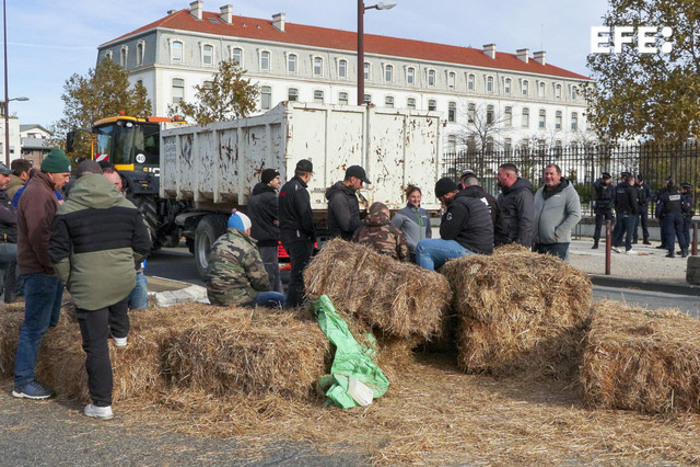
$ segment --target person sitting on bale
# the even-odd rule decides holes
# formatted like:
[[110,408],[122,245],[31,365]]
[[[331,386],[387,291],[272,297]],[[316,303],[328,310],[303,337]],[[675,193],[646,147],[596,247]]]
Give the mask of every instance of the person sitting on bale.
[[390,212],[387,206],[377,201],[370,206],[368,215],[364,220],[364,225],[353,234],[352,241],[368,246],[372,248],[381,254],[387,255],[397,260],[405,262],[409,261],[409,252],[406,237],[398,228],[391,224],[390,217]]
[[284,294],[268,290],[269,286],[269,279],[255,241],[250,235],[251,231],[251,220],[244,214],[235,210],[229,218],[227,231],[215,241],[208,256],[208,261],[206,285],[208,298],[211,304],[223,306],[239,306],[252,307],[259,306],[284,308],[286,304],[286,298]]

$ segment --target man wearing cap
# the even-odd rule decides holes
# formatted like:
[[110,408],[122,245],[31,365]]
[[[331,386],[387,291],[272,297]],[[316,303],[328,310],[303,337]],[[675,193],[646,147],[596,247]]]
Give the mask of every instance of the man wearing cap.
[[229,219],[227,231],[215,241],[208,255],[208,262],[206,284],[208,298],[211,304],[222,306],[235,306],[252,307],[259,306],[281,308],[286,306],[286,297],[281,293],[273,291],[268,291],[269,285],[268,276],[256,245],[255,241],[251,236],[251,222],[247,215],[234,210]]
[[604,221],[613,221],[612,211],[614,196],[614,188],[611,184],[611,175],[607,172],[602,172],[602,176],[593,183],[593,205],[595,216],[595,226],[593,239],[594,243],[591,249],[597,249],[599,246],[599,241],[601,233],[601,229]]
[[307,188],[309,182],[313,174],[313,165],[311,161],[303,159],[296,164],[294,177],[284,184],[280,191],[279,203],[280,239],[290,257],[291,267],[290,282],[288,288],[287,306],[292,307],[300,306],[303,302],[304,292],[303,272],[310,260],[316,239],[316,233],[310,201],[310,197]]
[[501,188],[501,192],[497,197],[504,217],[508,225],[510,243],[518,243],[529,249],[532,245],[532,238],[534,226],[534,201],[531,182],[518,176],[517,167],[513,164],[507,163],[499,166],[497,176],[498,184]]
[[126,347],[129,328],[128,297],[137,282],[134,264],[150,252],[151,244],[150,237],[138,209],[118,191],[113,183],[102,175],[102,169],[96,161],[84,160],[78,165],[77,180],[73,183],[67,201],[58,208],[51,232],[48,252],[56,272],[69,291],[76,308],[76,314],[82,337],[82,347],[86,355],[85,365],[88,377],[88,388],[92,403],[84,407],[84,414],[89,417],[107,420],[113,418],[112,405],[113,378],[107,336],[113,337],[115,347]]
[[278,199],[277,192],[281,183],[279,172],[273,169],[264,169],[261,175],[261,181],[253,187],[252,195],[248,200],[247,212],[252,224],[251,236],[255,239],[263,262],[269,278],[270,290],[282,293],[283,289],[279,271],[278,248],[280,234],[278,210]]
[[630,183],[632,176],[630,172],[621,172],[620,181],[615,188],[614,204],[616,212],[617,220],[615,227],[613,231],[612,248],[616,253],[621,253],[621,249],[623,238],[625,238],[625,253],[630,254],[637,254],[632,248],[632,241],[633,231],[636,225],[636,218],[638,211],[638,204],[637,191]]
[[325,196],[328,201],[328,226],[331,238],[339,237],[347,241],[351,240],[354,232],[362,226],[362,222],[360,216],[359,204],[356,193],[363,185],[363,183],[371,183],[362,167],[357,165],[347,167],[344,180],[338,182],[326,190]]
[[12,301],[7,299],[14,296],[15,279],[15,268],[10,266],[16,262],[17,248],[17,224],[16,213],[11,204],[11,199],[7,197],[6,188],[13,172],[0,162],[0,295],[5,294],[5,302],[8,303]]
[[40,171],[34,170],[19,199],[17,215],[18,238],[17,249],[17,263],[20,274],[25,275],[24,291],[25,295],[25,318],[20,330],[14,370],[14,389],[12,393],[14,397],[38,400],[49,398],[54,394],[53,390],[46,388],[36,381],[35,369],[38,347],[49,327],[56,326],[59,317],[63,285],[56,275],[48,252],[51,229],[59,204],[55,191],[61,189],[70,179],[71,164],[64,152],[59,149],[52,149],[42,162]]
[[442,217],[440,228],[440,239],[425,239],[419,242],[416,248],[416,261],[419,266],[429,270],[437,270],[450,259],[477,254],[491,254],[493,250],[494,239],[491,215],[486,204],[477,198],[459,190],[458,185],[449,178],[442,178],[435,184],[435,194],[441,202],[445,211]]
[[648,205],[652,198],[652,192],[650,187],[644,180],[641,173],[636,176],[634,188],[635,187],[637,191],[639,207],[639,212],[635,223],[636,223],[633,234],[633,242],[634,244],[638,243],[638,226],[641,225],[643,237],[643,244],[648,245],[652,245],[649,240],[648,221]]

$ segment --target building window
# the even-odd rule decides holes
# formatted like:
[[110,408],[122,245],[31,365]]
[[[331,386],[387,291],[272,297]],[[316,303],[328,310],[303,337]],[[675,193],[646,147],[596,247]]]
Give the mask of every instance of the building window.
[[347,105],[349,102],[349,96],[347,92],[341,92],[339,93],[339,97],[338,99],[340,104],[342,104]]
[[486,151],[492,152],[494,149],[494,144],[493,137],[489,136],[486,139]]
[[365,62],[364,65],[364,78],[365,80],[369,80],[370,78],[370,64],[367,62]]
[[341,59],[338,63],[338,74],[339,78],[347,78],[347,60]]
[[295,54],[290,54],[288,57],[287,61],[288,67],[288,72],[291,73],[297,73],[297,55]]
[[408,98],[407,101],[407,108],[412,109],[416,109],[416,102],[415,98]]
[[562,88],[561,84],[556,84],[555,89],[555,98],[557,99],[561,99],[561,92]]
[[437,107],[436,105],[436,101],[434,100],[429,100],[428,103],[428,110],[431,111],[435,111]]
[[171,60],[174,62],[181,62],[183,58],[183,43],[179,41],[175,41],[172,43],[171,54]]
[[290,88],[288,91],[288,100],[292,102],[296,102],[299,98],[299,94],[298,89],[294,88]]
[[448,105],[448,122],[455,122],[456,120],[456,103],[454,102],[449,102]]
[[529,87],[529,83],[527,80],[523,80],[525,81],[522,81],[522,93],[525,97],[526,96],[528,95]]
[[487,92],[493,92],[494,88],[494,80],[492,76],[488,76],[486,80],[486,88]]
[[494,111],[494,107],[493,105],[489,105],[487,106],[486,117],[486,124],[490,125],[494,124],[495,120]]
[[140,66],[144,64],[145,52],[145,42],[142,41],[137,44],[137,54],[136,58],[137,62],[137,66]]
[[468,90],[473,91],[475,90],[475,75],[473,74],[469,74],[467,80],[467,86]]
[[546,112],[543,108],[539,112],[538,128],[543,129],[546,127]]
[[510,138],[505,138],[504,141],[504,150],[506,153],[510,153],[512,150],[512,139]]
[[243,50],[240,48],[234,48],[232,51],[232,60],[235,65],[239,67],[243,67]]
[[113,52],[110,50],[105,53],[105,59],[113,60]]
[[172,82],[173,104],[177,104],[184,100],[184,79],[174,78]]
[[450,89],[454,89],[455,88],[455,84],[456,76],[454,72],[449,72],[448,77],[448,86]]
[[578,96],[578,91],[576,86],[572,86],[571,89],[571,98],[572,100],[576,100]]
[[506,106],[504,110],[504,126],[507,127],[512,127],[512,107],[510,106]]
[[576,112],[572,112],[571,117],[571,130],[577,131],[578,129],[578,113]]
[[270,69],[270,52],[268,51],[262,51],[260,57],[260,69],[264,71],[269,71]]
[[385,68],[385,82],[389,83],[393,82],[393,66],[391,65],[386,65]]
[[209,45],[204,45],[202,49],[202,61],[205,66],[212,66],[214,62],[213,55],[213,50],[214,50],[213,46]]
[[264,110],[269,110],[271,107],[271,99],[272,101],[271,92],[271,87],[269,86],[263,86],[259,89],[261,89],[261,109]]
[[411,67],[407,68],[407,75],[406,80],[407,78],[407,84],[411,85],[415,84],[415,69],[416,68]]
[[385,99],[385,106],[389,108],[393,108],[394,106],[394,97],[390,96],[386,96]]
[[475,135],[471,134],[467,137],[467,150],[470,151],[475,151],[476,149],[476,139]]
[[560,111],[556,111],[555,116],[555,129],[557,130],[561,130],[562,128],[562,112]]
[[512,81],[510,78],[506,78],[505,80],[504,87],[504,93],[507,94],[511,94]]
[[364,94],[363,99],[365,104],[370,104],[371,102],[371,95],[369,94]]
[[544,82],[540,82],[538,86],[538,96],[540,99],[544,99],[545,97],[545,84]]
[[213,82],[211,81],[204,81],[202,85],[203,90],[204,89],[211,90],[213,86]]
[[428,70],[428,86],[434,87],[435,86],[436,78],[435,80],[436,76],[435,70]]
[[128,46],[122,46],[120,50],[120,65],[125,68],[126,68],[127,64],[128,54]]
[[467,109],[467,117],[468,123],[475,123],[476,113],[476,105],[473,103],[469,103]]
[[522,127],[525,128],[529,127],[529,109],[527,108],[523,108],[522,115]]
[[314,76],[322,76],[323,74],[323,59],[320,57],[314,57],[313,62],[313,70]]
[[448,136],[447,147],[447,153],[450,154],[456,154],[457,150],[457,140],[455,135],[450,135]]
[[320,90],[316,90],[313,95],[314,97],[314,102],[319,103],[323,103],[324,101],[324,91]]

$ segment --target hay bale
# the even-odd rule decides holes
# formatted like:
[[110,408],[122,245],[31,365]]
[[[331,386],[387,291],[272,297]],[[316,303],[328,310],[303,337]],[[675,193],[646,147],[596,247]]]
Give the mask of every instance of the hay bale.
[[537,376],[570,377],[577,366],[581,353],[581,343],[589,322],[592,293],[591,283],[587,276],[554,256],[533,253],[523,248],[508,247],[506,251],[500,249],[492,256],[470,256],[450,261],[439,271],[448,278],[454,292],[454,306],[458,315],[459,325],[457,340],[459,366],[463,371],[504,375],[525,371]]
[[449,284],[440,274],[425,270],[413,264],[402,263],[362,245],[336,239],[327,243],[306,269],[304,276],[307,296],[315,300],[324,294],[329,296],[338,310],[349,314],[366,326],[380,329],[383,334],[407,338],[412,335],[419,335],[429,339],[440,332],[442,311],[448,307],[451,299]]
[[233,309],[228,313],[219,315],[216,320],[197,324],[178,331],[164,348],[165,372],[172,384],[179,387],[203,391],[217,397],[237,392],[246,394],[265,395],[272,393],[297,399],[309,398],[312,394],[314,385],[326,371],[326,360],[330,347],[329,342],[318,326],[307,314],[305,319],[299,312],[283,311],[258,311],[254,313]]
[[615,301],[605,301],[595,304],[591,328],[585,347],[580,375],[582,399],[588,406],[597,408],[634,410],[652,413],[679,411],[699,412],[700,408],[700,321],[677,311],[669,310],[652,311],[637,307],[629,307]]
[[6,308],[0,315],[0,377],[7,378],[13,376],[14,365],[19,335],[19,331],[24,318],[24,310],[19,308],[10,310]]

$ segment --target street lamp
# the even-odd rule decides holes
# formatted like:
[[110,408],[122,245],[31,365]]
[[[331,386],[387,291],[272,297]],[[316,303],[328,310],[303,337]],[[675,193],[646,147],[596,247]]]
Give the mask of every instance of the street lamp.
[[17,98],[6,99],[3,103],[4,109],[5,131],[5,163],[8,168],[10,165],[10,156],[9,133],[9,101],[28,101],[30,98],[22,96]]
[[365,11],[370,9],[387,10],[396,6],[396,2],[380,2],[374,5],[369,6],[365,6],[363,0],[358,0],[358,8],[357,45],[358,54],[357,75],[357,105],[364,105],[364,22],[363,20]]

